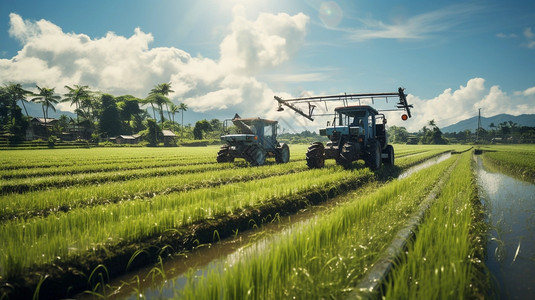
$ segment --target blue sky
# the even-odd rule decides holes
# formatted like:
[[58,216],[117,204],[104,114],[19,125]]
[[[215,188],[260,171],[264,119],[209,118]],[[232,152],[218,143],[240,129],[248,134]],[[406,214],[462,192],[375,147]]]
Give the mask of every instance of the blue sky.
[[[417,130],[433,118],[441,127],[475,115],[480,107],[483,115],[535,113],[535,1],[324,1],[250,0],[144,1],[140,0],[88,1],[41,1],[1,0],[0,5],[0,82],[16,81],[32,89],[35,84],[54,88],[63,95],[65,85],[81,84],[116,96],[127,94],[144,97],[156,83],[171,82],[175,93],[170,96],[174,103],[185,102],[191,108],[185,115],[186,122],[194,123],[198,118],[228,118],[237,112],[244,116],[261,116],[278,119],[288,131],[297,131],[322,126],[324,119],[311,123],[288,112],[276,113],[273,95],[285,97],[346,93],[393,92],[400,86],[405,88],[414,107],[412,120],[403,122],[393,115],[389,123]],[[58,109],[73,110],[66,103]]]

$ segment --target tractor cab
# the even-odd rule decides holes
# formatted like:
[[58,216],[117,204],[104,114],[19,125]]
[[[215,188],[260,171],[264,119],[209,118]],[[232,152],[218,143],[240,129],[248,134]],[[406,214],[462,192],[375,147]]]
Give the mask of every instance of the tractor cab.
[[229,120],[224,120],[224,131],[228,132],[230,126],[229,122],[233,122],[235,134],[228,134],[221,137],[222,140],[229,143],[240,142],[246,142],[250,144],[254,143],[258,144],[267,149],[272,149],[276,147],[277,123],[279,122],[271,120],[258,118],[240,118],[239,116]]
[[217,157],[217,162],[232,162],[236,158],[243,158],[252,165],[263,165],[265,161],[266,157],[275,157],[276,163],[285,163],[289,161],[289,148],[287,144],[277,142],[277,121],[259,118],[241,118],[237,113],[233,119],[224,121],[223,128],[226,134],[220,137],[223,143]]
[[[335,108],[335,114],[332,123],[327,122],[327,127],[324,129],[320,129],[320,135],[324,136],[328,136],[331,141],[342,145],[348,139],[353,140],[367,144],[368,140],[377,139],[381,141],[382,148],[387,145],[385,128],[386,120],[384,114],[380,113],[375,109],[370,106],[362,105],[356,106],[347,106]],[[339,136],[344,136],[347,138],[341,139]]]

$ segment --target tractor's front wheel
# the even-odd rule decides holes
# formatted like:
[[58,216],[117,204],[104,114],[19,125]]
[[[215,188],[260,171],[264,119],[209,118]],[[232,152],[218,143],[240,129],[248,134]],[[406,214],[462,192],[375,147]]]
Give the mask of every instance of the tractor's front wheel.
[[230,155],[230,149],[229,145],[225,144],[226,145],[222,145],[219,151],[218,151],[216,160],[218,163],[233,162],[235,158]]
[[381,150],[380,143],[376,142],[372,142],[374,143],[370,144],[369,152],[365,161],[367,166],[372,170],[376,170],[380,168],[382,160],[381,155]]
[[325,160],[325,149],[322,143],[320,142],[313,142],[309,147],[307,151],[306,156],[307,166],[312,169],[325,167],[324,166]]
[[289,147],[287,144],[283,143],[276,149],[275,158],[276,162],[279,163],[288,163],[290,158],[290,152]]

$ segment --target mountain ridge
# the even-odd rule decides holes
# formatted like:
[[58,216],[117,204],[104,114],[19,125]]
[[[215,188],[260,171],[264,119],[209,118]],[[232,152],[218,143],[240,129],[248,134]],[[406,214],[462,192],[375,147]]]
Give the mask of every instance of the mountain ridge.
[[[490,125],[492,122],[496,126],[496,130],[500,123],[507,122],[511,121],[517,124],[518,127],[524,126],[535,127],[535,114],[524,114],[516,116],[508,114],[500,114],[490,117],[481,117],[481,127],[486,130],[491,130]],[[451,125],[441,128],[441,132],[448,133],[459,132],[464,131],[468,129],[473,132],[475,132],[478,126],[478,118],[479,117],[476,116],[463,120]]]

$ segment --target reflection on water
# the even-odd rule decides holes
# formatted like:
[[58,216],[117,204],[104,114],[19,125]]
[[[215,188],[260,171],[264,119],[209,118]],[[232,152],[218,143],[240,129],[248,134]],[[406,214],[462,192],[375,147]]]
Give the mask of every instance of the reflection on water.
[[191,252],[164,262],[162,266],[166,276],[165,280],[159,275],[153,279],[151,275],[152,266],[136,271],[140,278],[140,282],[131,283],[133,275],[131,273],[115,279],[110,282],[110,286],[121,286],[122,282],[131,282],[115,292],[109,299],[137,299],[137,293],[141,292],[145,298],[172,298],[176,290],[183,289],[191,275],[203,276],[211,270],[217,268],[223,268],[225,262],[230,265],[242,258],[257,253],[262,249],[270,246],[274,239],[282,235],[292,234],[297,225],[304,226],[308,223],[315,220],[318,211],[326,212],[336,206],[336,200],[320,206],[312,206],[289,217],[276,218],[270,222],[260,225],[257,229],[244,232],[234,237],[225,239],[214,244],[202,246]]
[[451,153],[449,152],[444,154],[443,154],[430,159],[422,163],[412,167],[403,172],[402,174],[398,176],[398,179],[402,179],[407,177],[416,172],[431,166],[439,163],[451,157]]
[[479,157],[478,159],[478,183],[480,187],[480,196],[488,208],[488,221],[491,227],[487,248],[486,264],[499,285],[501,299],[531,299],[535,290],[535,185],[515,179],[500,173],[492,173],[484,168]]

